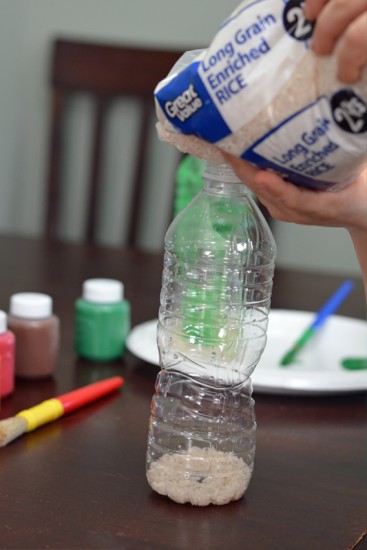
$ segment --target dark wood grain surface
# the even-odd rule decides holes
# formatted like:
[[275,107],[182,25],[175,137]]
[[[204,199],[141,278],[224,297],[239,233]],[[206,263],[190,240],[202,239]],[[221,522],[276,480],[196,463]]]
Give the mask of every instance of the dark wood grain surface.
[[[258,429],[254,476],[244,498],[227,506],[199,508],[177,504],[152,492],[145,479],[145,455],[150,403],[158,368],[142,361],[127,352],[122,361],[106,364],[87,363],[75,357],[73,349],[74,301],[80,296],[83,279],[99,276],[117,278],[125,283],[126,297],[131,301],[133,326],[157,316],[161,278],[162,258],[151,254],[64,244],[51,245],[39,240],[1,236],[0,241],[0,308],[7,310],[10,294],[20,291],[41,291],[53,295],[55,312],[61,318],[62,342],[57,372],[53,378],[35,382],[17,381],[16,392],[1,403],[1,418],[6,417],[52,396],[111,375],[121,374],[127,382],[121,391],[22,437],[0,451],[0,549],[74,549],[233,550],[348,550],[367,528],[367,413],[366,392],[324,397],[283,396],[255,394]],[[279,270],[276,274],[272,303],[275,308],[316,310],[341,282],[341,278]],[[356,288],[339,313],[365,319],[366,303],[361,282],[356,280]],[[356,548],[365,549],[366,538]]]

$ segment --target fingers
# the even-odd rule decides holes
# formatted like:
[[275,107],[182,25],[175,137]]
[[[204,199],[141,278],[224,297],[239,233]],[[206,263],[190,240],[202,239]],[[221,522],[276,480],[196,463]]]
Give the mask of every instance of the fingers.
[[284,180],[274,173],[258,169],[241,159],[224,153],[227,161],[232,167],[237,175],[256,195],[261,203],[265,205],[272,217],[278,220],[306,225],[313,225],[335,227],[353,227],[362,228],[364,232],[367,228],[367,168],[354,183],[337,192],[319,192],[300,187]]
[[314,33],[312,47],[315,53],[319,55],[327,55],[331,53],[338,39],[352,22],[356,20],[366,12],[367,8],[367,0],[331,0],[325,3],[324,0],[320,0],[319,7],[324,1],[323,8],[319,12]]
[[313,51],[319,55],[327,55],[332,52],[337,43],[338,77],[342,82],[349,83],[356,82],[360,77],[363,69],[367,64],[367,0],[304,0],[304,10],[306,18],[310,20],[317,19],[312,44]]
[[[268,208],[270,213],[274,218],[281,219],[282,214],[276,206],[277,199],[274,200],[274,196],[278,195],[280,190],[285,188],[288,184],[276,175],[258,169],[241,159],[224,152],[222,152],[228,163],[229,163],[240,180],[256,194],[259,200]],[[261,174],[260,181],[257,178],[257,174]],[[267,188],[268,182],[270,186],[270,194]],[[284,196],[287,191],[283,191]],[[281,190],[279,195],[282,195]]]
[[[278,220],[304,224],[313,224],[313,217],[309,215],[308,209],[312,212],[312,206],[307,196],[313,199],[314,192],[296,187],[295,185],[285,181],[276,174],[258,169],[241,159],[225,153],[223,153],[227,161],[232,167],[236,174],[256,195],[262,204],[266,206],[272,216]],[[306,192],[306,200],[303,199]],[[305,212],[305,206],[309,205]]]
[[329,0],[305,0],[303,8],[304,9],[304,13],[306,17],[309,21],[312,21],[316,19],[322,10]]
[[356,82],[360,77],[363,69],[367,64],[367,12],[366,12],[353,22],[352,22],[342,37],[338,46],[337,54],[338,60],[338,77],[342,82],[349,83]]
[[303,192],[294,185],[283,180],[276,174],[264,171],[260,171],[255,177],[254,190],[259,199],[266,207],[274,218],[283,221],[288,221],[296,223],[308,223],[307,215],[299,213],[297,206],[301,202],[301,193]]
[[259,169],[255,167],[249,163],[239,158],[229,154],[223,151],[221,151],[223,155],[231,166],[236,174],[243,183],[253,190],[254,178]]
[[259,171],[255,177],[255,181],[254,190],[261,201],[267,208],[272,216],[276,219],[289,222],[306,225],[338,225],[338,221],[335,217],[331,193],[321,193],[303,188],[298,187],[291,183],[284,181],[278,176],[272,173],[264,171]]

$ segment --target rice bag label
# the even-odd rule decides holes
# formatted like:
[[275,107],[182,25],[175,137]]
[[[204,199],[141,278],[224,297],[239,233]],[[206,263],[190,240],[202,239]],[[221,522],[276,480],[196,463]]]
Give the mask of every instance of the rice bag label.
[[[294,19],[295,15],[281,0],[259,0],[243,7],[224,23],[200,62],[193,63],[165,85],[157,87],[155,95],[168,120],[184,134],[194,134],[212,143],[219,141],[237,130],[256,115],[265,106],[258,98],[264,96],[264,79],[269,79],[273,84],[266,93],[266,102],[271,101],[291,75],[308,46],[306,39],[309,29],[303,39],[294,40],[292,35],[301,33]],[[284,33],[283,19],[289,17],[289,33]],[[251,73],[258,70],[256,79],[251,79]],[[259,76],[260,71],[266,71],[263,81]],[[292,9],[303,10],[294,6],[292,1]],[[266,64],[262,61],[266,58]]]
[[[176,126],[182,133],[189,134],[195,134],[207,141],[215,142],[230,134],[230,130],[213,103],[197,72],[198,62],[190,65],[178,75],[176,79],[162,90],[159,95],[159,101],[170,122]],[[211,125],[202,125],[202,111],[206,111],[204,117],[210,117]]]
[[[365,138],[362,134],[367,130],[367,106],[364,101],[348,89],[337,92],[330,100],[326,97],[322,97],[313,103],[283,122],[259,140],[243,154],[242,158],[253,163],[262,168],[273,170],[286,179],[291,178],[293,183],[316,189],[327,189],[337,180],[342,185],[350,179],[353,165],[353,159],[358,157],[365,144]],[[344,135],[339,131],[339,127],[345,131]]]
[[[186,143],[194,136],[211,145],[211,153],[222,150],[249,161],[261,168],[274,170],[296,184],[318,189],[342,187],[354,180],[366,163],[367,105],[367,71],[364,72],[359,82],[347,89],[337,80],[335,55],[319,58],[311,52],[309,43],[315,24],[305,19],[302,0],[245,0],[222,25],[207,50],[201,52],[158,84],[155,93],[159,123],[167,136],[180,135]],[[190,151],[193,155],[204,144],[196,142],[196,150]]]

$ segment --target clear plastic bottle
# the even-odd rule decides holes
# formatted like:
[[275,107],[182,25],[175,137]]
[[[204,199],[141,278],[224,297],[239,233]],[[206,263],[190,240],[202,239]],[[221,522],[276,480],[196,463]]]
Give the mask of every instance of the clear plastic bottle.
[[161,370],[157,377],[155,394],[152,401],[147,454],[147,479],[154,490],[180,503],[189,502],[194,505],[224,504],[242,497],[250,480],[254,463],[256,424],[250,376],[257,364],[265,346],[276,248],[270,229],[245,187],[227,165],[208,165],[204,173],[205,187],[173,221],[166,235],[161,300],[157,333]]

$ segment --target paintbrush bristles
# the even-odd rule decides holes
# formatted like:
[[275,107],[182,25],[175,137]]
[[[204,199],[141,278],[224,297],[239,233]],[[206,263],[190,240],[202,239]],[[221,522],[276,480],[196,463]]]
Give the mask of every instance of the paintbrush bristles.
[[9,443],[26,432],[27,428],[27,423],[24,418],[15,416],[4,420],[0,421],[0,447],[4,447]]

